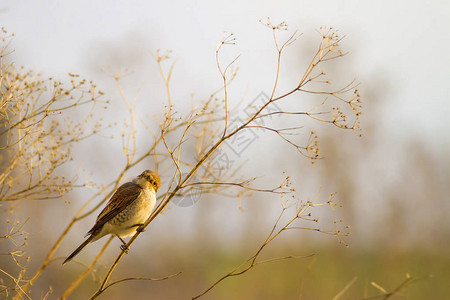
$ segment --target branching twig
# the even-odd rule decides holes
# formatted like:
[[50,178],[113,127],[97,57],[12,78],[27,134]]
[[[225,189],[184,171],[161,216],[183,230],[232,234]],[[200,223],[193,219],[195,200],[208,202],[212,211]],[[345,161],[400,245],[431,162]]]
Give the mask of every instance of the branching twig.
[[[229,86],[236,76],[236,71],[232,68],[239,56],[235,58],[223,68],[219,58],[224,45],[235,43],[234,34],[224,37],[216,48],[216,63],[223,85],[185,116],[181,116],[175,109],[171,93],[170,83],[176,61],[171,64],[167,74],[162,63],[170,57],[170,52],[162,53],[158,50],[154,56],[166,89],[168,106],[164,111],[164,119],[159,121],[159,130],[152,130],[136,108],[137,94],[129,101],[121,88],[120,73],[114,77],[120,96],[128,111],[129,116],[124,124],[130,126],[123,131],[122,140],[125,163],[116,179],[102,187],[82,206],[49,250],[41,265],[25,284],[23,280],[15,281],[19,286],[15,299],[21,299],[49,265],[58,258],[53,255],[76,223],[92,214],[111,197],[129,170],[150,158],[154,159],[156,169],[163,178],[168,178],[168,190],[157,198],[161,200],[141,228],[146,228],[169,204],[174,197],[182,196],[200,187],[203,193],[227,194],[223,191],[234,188],[239,191],[274,193],[282,197],[294,194],[294,190],[289,187],[289,176],[285,178],[279,186],[272,188],[256,188],[252,186],[255,178],[238,180],[238,172],[244,164],[239,164],[224,172],[214,171],[211,162],[225,143],[230,141],[246,130],[258,129],[274,133],[305,156],[314,160],[320,158],[316,132],[311,132],[305,146],[292,139],[304,124],[277,128],[270,124],[260,124],[274,116],[300,116],[320,122],[328,123],[344,129],[358,129],[358,118],[361,107],[357,85],[352,82],[343,88],[326,90],[315,90],[308,85],[313,82],[329,84],[324,72],[316,69],[325,62],[346,55],[339,48],[341,38],[332,29],[323,29],[320,43],[305,72],[301,74],[299,81],[287,91],[280,93],[281,62],[286,49],[302,36],[295,31],[283,44],[278,41],[277,32],[288,28],[285,22],[275,25],[268,19],[265,25],[271,29],[277,53],[275,78],[269,97],[235,127],[230,126],[233,114],[243,109],[237,105],[235,110],[229,108]],[[19,133],[13,136],[9,130],[0,133],[7,137],[8,143],[5,149],[14,148],[21,157],[26,157],[27,163],[13,178],[12,174],[23,161],[18,158],[12,158],[0,176],[0,195],[4,200],[15,201],[25,196],[30,199],[43,199],[43,192],[47,199],[61,196],[76,185],[76,178],[69,180],[53,180],[52,173],[71,159],[64,149],[72,144],[92,136],[101,128],[95,124],[93,133],[84,133],[83,129],[90,118],[86,117],[80,124],[69,123],[67,131],[60,131],[58,120],[39,128],[39,124],[80,105],[99,103],[98,98],[102,93],[96,91],[95,86],[85,89],[85,80],[79,80],[78,75],[70,74],[72,87],[66,88],[56,81],[49,101],[39,101],[44,93],[16,82],[15,91],[27,90],[37,95],[31,105],[15,108],[7,103],[15,95],[8,90],[2,90],[2,100],[0,104],[1,128],[7,127]],[[330,231],[292,224],[296,221],[318,221],[305,213],[310,208],[331,203],[317,203],[308,201],[299,205],[294,216],[283,224],[282,218],[288,207],[283,202],[283,209],[267,238],[253,255],[232,271],[218,280],[200,296],[206,293],[226,278],[242,274],[259,264],[285,259],[298,258],[292,255],[271,259],[259,260],[263,249],[285,230],[306,229],[339,236],[345,235],[337,229]],[[279,109],[276,104],[292,95],[305,94],[327,97],[311,111],[288,111]],[[109,279],[124,255],[122,250],[106,273],[102,282],[92,297],[94,299],[115,284],[130,280],[161,280],[171,278],[177,274],[158,279],[144,278],[128,278],[109,283]],[[151,136],[150,146],[143,151],[138,151],[136,116]],[[86,269],[65,291],[63,298],[70,294],[92,270],[108,245],[109,240],[102,250]],[[355,120],[352,125],[345,111],[338,105],[345,105],[351,109]],[[129,248],[142,232],[136,232],[125,246]],[[187,157],[189,147],[193,148],[197,158],[193,161]],[[81,89],[81,94],[70,101],[69,96]],[[19,190],[15,189],[19,182],[26,182],[25,188]],[[41,139],[52,134],[57,136],[49,142]],[[88,204],[94,201],[99,202],[91,209],[86,211]],[[47,158],[48,150],[60,149]],[[30,143],[36,146],[34,151],[28,152]],[[338,106],[328,107],[332,101],[337,102]],[[223,99],[217,95],[223,91]],[[32,75],[24,74],[22,79]]]
[[[311,75],[317,66],[326,60],[343,55],[338,49],[339,39],[332,30],[324,34],[319,48],[299,83],[294,89],[279,96],[275,97],[275,92],[278,85],[280,74],[281,55],[286,48],[300,37],[294,32],[280,48],[276,38],[275,31],[286,26],[282,24],[271,27],[274,33],[274,39],[278,53],[277,60],[277,72],[276,77],[270,98],[263,104],[245,121],[235,129],[228,131],[229,114],[228,107],[228,87],[226,71],[235,61],[234,59],[223,71],[219,61],[219,54],[224,44],[234,43],[234,36],[230,35],[223,39],[216,50],[216,63],[223,80],[225,120],[222,132],[206,151],[202,151],[197,161],[190,167],[189,171],[183,172],[180,162],[181,155],[180,150],[182,142],[193,122],[186,121],[180,140],[175,147],[170,147],[168,138],[170,130],[174,125],[173,113],[167,114],[163,123],[160,137],[172,161],[177,168],[169,185],[169,189],[143,226],[145,228],[164,210],[172,198],[197,185],[210,185],[215,187],[226,186],[233,186],[255,191],[277,192],[279,189],[256,189],[249,187],[245,182],[228,182],[221,179],[217,181],[190,182],[191,179],[212,155],[221,147],[223,143],[243,130],[256,126],[251,123],[257,120],[270,115],[262,112],[271,104],[285,98],[294,93],[305,91],[303,86],[323,75]],[[266,126],[259,126],[259,128],[275,132],[281,137],[297,148],[304,150],[303,154],[313,159],[318,159],[318,150],[317,141],[307,146],[301,146],[289,139],[282,133],[289,128],[279,130]],[[301,228],[289,225],[296,219],[303,218],[302,210],[278,232],[271,232],[267,240],[255,255],[248,261],[250,265],[243,270],[248,270],[258,263],[256,259],[264,247],[283,231],[288,229]],[[109,269],[101,285],[92,298],[93,300],[104,291],[110,276],[123,256],[123,252],[121,252]],[[339,116],[328,122],[346,129],[345,120],[342,112],[338,110]],[[328,120],[318,118],[323,112],[310,113],[306,112],[301,114],[325,123]],[[327,95],[338,96],[342,93],[348,92],[349,86],[330,92],[323,92]],[[199,119],[208,116],[206,110],[202,110],[189,120]],[[140,234],[138,231],[125,246],[130,247]],[[215,284],[230,276],[234,276],[243,273],[237,269],[220,280]],[[341,232],[325,231],[319,231],[340,236]],[[302,208],[305,209],[315,206],[312,202]],[[296,114],[299,112],[281,112],[277,113]],[[312,132],[310,139],[317,136]],[[165,80],[167,86],[169,81]],[[177,148],[178,152],[174,155]]]
[[396,288],[389,292],[378,284],[374,282],[370,282],[372,283],[370,284],[383,293],[379,295],[366,298],[363,298],[363,300],[368,300],[381,299],[386,300],[399,293],[403,290],[409,285],[427,277],[421,278],[416,278],[412,277],[408,274],[406,274],[406,277],[404,281],[399,284]]

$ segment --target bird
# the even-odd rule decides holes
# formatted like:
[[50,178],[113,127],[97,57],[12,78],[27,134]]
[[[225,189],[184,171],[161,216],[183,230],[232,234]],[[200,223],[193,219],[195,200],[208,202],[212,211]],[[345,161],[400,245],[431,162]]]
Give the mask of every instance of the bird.
[[110,199],[105,207],[98,216],[94,225],[88,232],[85,237],[88,237],[79,247],[64,260],[63,264],[68,262],[84,248],[91,243],[109,234],[117,236],[122,241],[121,249],[126,252],[128,251],[126,244],[123,238],[132,235],[137,231],[141,232],[144,231],[143,224],[149,217],[156,203],[156,193],[161,185],[159,175],[155,172],[150,170],[146,170],[131,181],[123,184],[118,188]]

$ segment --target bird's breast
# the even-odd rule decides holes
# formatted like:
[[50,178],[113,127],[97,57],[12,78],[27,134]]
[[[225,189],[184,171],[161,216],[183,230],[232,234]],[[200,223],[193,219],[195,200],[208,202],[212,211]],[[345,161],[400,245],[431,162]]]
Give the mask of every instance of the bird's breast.
[[151,213],[156,203],[156,199],[155,192],[149,189],[143,189],[138,197],[138,198],[129,205],[122,211],[113,218],[109,223],[113,229],[110,231],[124,237],[128,236],[135,233],[136,229],[136,224],[142,224],[147,220]]

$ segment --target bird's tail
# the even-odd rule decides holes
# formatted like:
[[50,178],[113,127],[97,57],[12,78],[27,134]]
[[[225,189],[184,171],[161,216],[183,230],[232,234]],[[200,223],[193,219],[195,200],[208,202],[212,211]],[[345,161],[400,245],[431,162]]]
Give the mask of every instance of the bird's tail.
[[92,242],[93,242],[94,236],[92,235],[90,235],[88,239],[87,239],[71,254],[67,257],[63,263],[64,264],[71,260],[71,259],[75,256],[85,247]]

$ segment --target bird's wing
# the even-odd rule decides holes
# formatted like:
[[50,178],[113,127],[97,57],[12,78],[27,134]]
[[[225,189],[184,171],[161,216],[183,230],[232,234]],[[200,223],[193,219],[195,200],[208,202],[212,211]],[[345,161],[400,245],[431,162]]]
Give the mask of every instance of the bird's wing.
[[92,234],[98,230],[100,230],[104,224],[113,218],[122,211],[129,205],[138,198],[142,190],[142,188],[136,184],[131,182],[129,182],[120,186],[117,190],[113,195],[106,206],[99,215],[95,224],[87,234]]

